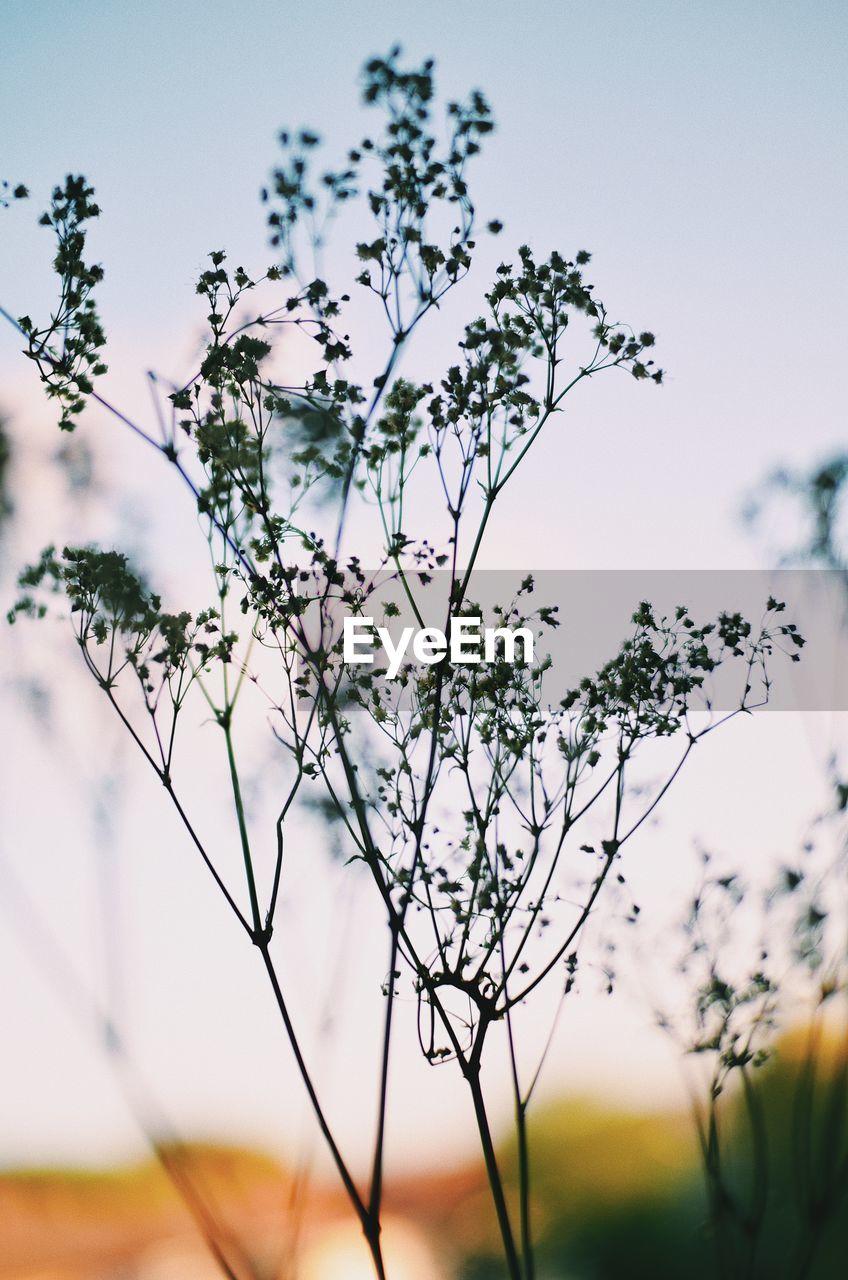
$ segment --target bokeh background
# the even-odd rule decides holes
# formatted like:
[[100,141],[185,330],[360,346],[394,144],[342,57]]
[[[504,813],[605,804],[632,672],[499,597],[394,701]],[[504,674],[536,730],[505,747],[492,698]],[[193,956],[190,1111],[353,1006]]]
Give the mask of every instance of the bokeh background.
[[[776,466],[808,467],[844,444],[847,13],[843,4],[737,3],[444,3],[149,3],[141,7],[4,0],[0,71],[2,176],[30,187],[34,199],[3,213],[0,303],[13,314],[45,314],[52,300],[48,242],[35,216],[65,172],[85,172],[104,208],[90,241],[106,272],[100,303],[110,341],[104,391],[131,414],[153,421],[147,369],[179,382],[191,368],[204,332],[193,284],[211,248],[252,266],[269,257],[258,192],[276,158],[276,130],[309,123],[338,155],[370,126],[356,87],[362,60],[399,42],[412,60],[434,55],[444,95],[479,86],[490,96],[499,126],[473,176],[478,210],[505,223],[502,239],[481,249],[471,280],[418,343],[414,369],[437,377],[498,260],[526,241],[539,251],[591,249],[596,286],[621,316],[655,332],[668,382],[658,391],[615,377],[593,383],[507,493],[483,561],[489,569],[771,568],[804,537],[783,506],[753,525],[743,515]],[[270,1258],[294,1249],[284,1207],[305,1170],[312,1188],[299,1275],[355,1277],[355,1235],[333,1190],[259,973],[168,812],[77,667],[64,629],[4,630],[0,964],[0,1276],[206,1275],[190,1222],[155,1166],[99,1032],[91,1001],[113,1012],[172,1134],[195,1144],[188,1153],[242,1231],[259,1231]],[[663,969],[635,942],[626,980],[611,999],[589,980],[562,1017],[544,1079],[537,1126],[547,1232],[575,1275],[638,1275],[633,1254],[682,1258],[704,1215],[679,1058],[652,1022]],[[17,568],[51,539],[111,538],[157,569],[166,596],[196,599],[206,548],[176,486],[93,409],[74,438],[61,441],[11,327],[0,333],[0,404],[9,443],[1,571],[9,599]],[[827,711],[766,714],[711,741],[632,852],[646,938],[658,938],[693,887],[699,844],[764,873],[798,843],[828,797],[827,761],[845,736],[842,716]],[[300,974],[294,1002],[345,1145],[366,1159],[383,947],[364,884],[336,876],[319,829],[304,825],[302,851],[282,905],[281,954]],[[447,1274],[457,1257],[486,1253],[493,1236],[460,1082],[423,1064],[411,1034],[396,1057],[390,1154],[397,1277]],[[223,834],[212,758],[199,735],[191,793]],[[274,778],[260,738],[250,744],[258,815]],[[552,1008],[543,1006],[524,1026],[529,1048],[543,1044]],[[506,1135],[509,1091],[495,1071],[489,1084]],[[318,883],[326,886],[320,919],[299,909]],[[330,248],[328,272],[346,273],[348,245]],[[704,1249],[693,1249],[685,1273],[698,1276]],[[628,1265],[614,1251],[620,1223]],[[453,1240],[448,1262],[432,1241]]]

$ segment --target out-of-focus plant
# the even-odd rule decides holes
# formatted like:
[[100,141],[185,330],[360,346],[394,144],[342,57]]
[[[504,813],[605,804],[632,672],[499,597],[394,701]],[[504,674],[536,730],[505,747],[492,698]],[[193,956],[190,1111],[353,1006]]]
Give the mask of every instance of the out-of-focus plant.
[[[846,897],[848,834],[845,828],[848,788],[834,759],[831,779],[832,807],[818,819],[794,864],[782,866],[774,883],[758,891],[736,870],[714,872],[704,854],[705,876],[685,926],[687,949],[680,967],[696,997],[687,1031],[685,1016],[662,1011],[660,1021],[686,1051],[710,1062],[706,1092],[695,1105],[720,1275],[805,1277],[814,1273],[821,1241],[848,1198],[848,1007],[848,903]],[[845,512],[848,454],[838,453],[809,470],[777,470],[749,508],[750,517],[761,520],[766,508],[777,503],[784,518],[789,504],[800,530],[791,549],[782,548],[788,560],[837,572],[848,594]],[[771,1087],[765,1067],[775,1052],[781,1030],[802,1021],[804,1050],[797,1058],[791,1084],[782,1080],[787,1122],[764,1105]],[[747,1141],[726,1141],[732,1117],[741,1108],[747,1118]]]
[[[780,1276],[800,1280],[811,1273],[822,1238],[848,1196],[848,1040],[845,1030],[848,959],[845,931],[846,854],[843,801],[838,812],[820,820],[793,863],[782,866],[774,882],[758,889],[736,872],[715,871],[710,854],[703,854],[704,874],[684,925],[686,948],[679,965],[685,991],[695,997],[687,1012],[663,1010],[659,1021],[683,1050],[706,1065],[705,1089],[693,1088],[693,1102],[707,1187],[718,1274],[729,1277]],[[780,1035],[800,1020],[804,1026],[802,1053],[794,1052],[789,1071],[783,1070],[780,1108],[769,1104],[774,1074],[764,1069],[779,1049]]]
[[[768,660],[776,646],[794,652],[803,641],[772,599],[760,629],[733,613],[703,623],[682,606],[668,619],[641,603],[621,651],[571,692],[544,689],[547,660],[509,652],[504,636],[488,661],[465,664],[426,650],[390,680],[384,667],[345,663],[339,617],[377,615],[387,627],[405,611],[420,629],[438,587],[446,636],[464,619],[482,619],[472,577],[497,501],[517,469],[583,383],[613,368],[659,384],[651,333],[616,324],[586,278],[588,252],[539,258],[526,245],[498,268],[479,316],[463,327],[455,363],[430,382],[401,378],[396,367],[412,336],[470,272],[477,233],[467,168],[494,125],[482,93],[449,104],[442,141],[433,120],[433,64],[406,71],[396,50],[364,68],[364,100],[382,111],[383,129],[351,149],[340,169],[314,173],[319,138],[310,131],[281,135],[284,157],[264,195],[275,258],[266,271],[251,274],[216,249],[196,285],[209,328],[205,354],[192,378],[171,390],[169,410],[151,431],[118,410],[96,390],[105,339],[94,296],[103,271],[86,260],[86,223],[100,213],[87,180],[70,176],[41,221],[55,233],[60,302],[47,321],[14,320],[64,429],[72,431],[92,399],[178,472],[206,530],[212,585],[209,607],[197,614],[167,608],[120,551],[86,546],[50,548],[21,577],[22,595],[11,616],[44,614],[51,590],[66,598],[83,661],[158,780],[232,915],[261,958],[313,1112],[367,1241],[378,1277],[385,1274],[380,1238],[393,1014],[405,983],[418,1001],[421,1050],[431,1063],[455,1062],[469,1089],[509,1277],[534,1277],[527,1112],[542,1065],[523,1079],[514,1021],[518,1010],[549,979],[566,995],[574,987],[584,927],[622,871],[623,850],[664,796],[697,743],[726,720],[765,702]],[[366,1187],[355,1180],[321,1100],[289,1010],[288,976],[280,973],[271,947],[291,815],[317,788],[348,860],[364,864],[385,914],[388,958],[372,1166]],[[181,796],[182,723],[197,699],[222,744],[244,876],[240,889],[217,866]],[[328,228],[350,206],[364,209],[372,230],[355,244],[355,282],[386,325],[386,355],[369,373],[349,334],[352,300],[311,272]],[[255,831],[248,815],[235,733],[242,720],[268,714],[290,777],[271,832]],[[494,1147],[482,1080],[484,1050],[502,1025],[515,1104],[519,1191],[513,1203]],[[540,634],[557,623],[554,607],[535,604],[529,576],[491,614],[498,627]],[[710,714],[704,683],[727,660],[739,664],[739,705],[726,716]],[[651,790],[629,788],[633,767],[657,741],[678,749]],[[306,378],[285,378],[286,353],[305,339],[318,364]],[[352,540],[375,525],[383,549],[368,570]],[[417,528],[418,493],[427,497],[427,528]]]
[[846,536],[844,502],[848,472],[848,454],[838,453],[808,471],[779,470],[772,477],[767,490],[752,509],[751,515],[757,515],[767,499],[789,499],[793,504],[802,526],[801,542],[792,549],[792,557],[823,567],[838,570],[844,575],[846,571]]

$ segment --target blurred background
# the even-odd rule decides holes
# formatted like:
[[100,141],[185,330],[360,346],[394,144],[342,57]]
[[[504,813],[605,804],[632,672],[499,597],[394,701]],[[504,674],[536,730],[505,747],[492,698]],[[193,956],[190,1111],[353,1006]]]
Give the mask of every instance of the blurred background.
[[[104,394],[139,420],[156,421],[147,370],[180,382],[192,368],[204,334],[193,283],[214,248],[251,268],[269,259],[258,192],[275,160],[280,127],[314,125],[338,156],[371,125],[357,93],[361,62],[399,41],[412,62],[433,54],[445,96],[483,88],[499,125],[472,178],[478,210],[506,224],[415,350],[413,375],[439,377],[496,264],[519,246],[593,252],[592,278],[618,315],[654,332],[668,382],[659,390],[614,377],[593,382],[510,489],[486,550],[485,567],[503,569],[771,569],[808,539],[802,511],[778,500],[755,523],[744,517],[778,466],[806,472],[844,447],[846,11],[841,3],[588,4],[412,3],[149,3],[142,8],[5,0],[0,75],[5,130],[0,177],[27,184],[34,199],[2,212],[0,304],[12,314],[46,315],[52,300],[49,242],[36,218],[67,171],[86,173],[104,210],[91,234],[92,254],[106,269],[100,304],[109,340]],[[0,1278],[199,1277],[217,1274],[183,1192],[197,1190],[235,1253],[252,1250],[252,1274],[322,1280],[371,1273],[317,1139],[260,973],[170,813],[78,664],[67,626],[51,622],[3,630],[0,888]],[[658,1026],[679,921],[698,882],[703,848],[764,884],[804,843],[833,796],[832,761],[844,744],[844,715],[823,708],[749,717],[708,741],[632,849],[630,875],[643,917],[609,998],[600,961],[560,1016],[534,1113],[541,1276],[714,1275],[687,1063]],[[95,407],[74,436],[61,439],[13,328],[0,331],[3,597],[11,603],[16,572],[50,541],[114,541],[155,572],[166,601],[202,601],[206,546],[179,488]],[[339,870],[321,828],[304,820],[280,910],[279,963],[298,975],[291,1000],[340,1137],[357,1170],[367,1164],[385,954],[378,918],[363,881]],[[392,1084],[386,1239],[393,1280],[498,1276],[496,1236],[462,1082],[420,1059],[411,1008],[403,1011]],[[788,1101],[803,1065],[807,1008],[800,1001],[763,1080],[763,1105],[775,1129],[773,1187],[792,1181]],[[187,787],[212,832],[228,831],[214,760],[199,726]],[[263,736],[244,744],[255,780],[251,813],[258,823],[272,801],[276,766]],[[510,1095],[503,1062],[487,1080],[509,1168]],[[529,1056],[543,1048],[557,1001],[541,1002],[521,1026]],[[846,1241],[835,1218],[810,1274],[834,1276]],[[726,1119],[743,1181],[750,1146],[732,1098]],[[343,241],[328,249],[328,275],[346,278],[350,247]],[[778,1193],[768,1250],[785,1255]],[[841,1057],[834,1047],[818,1078],[839,1081]],[[324,896],[320,919],[301,910],[319,886]]]

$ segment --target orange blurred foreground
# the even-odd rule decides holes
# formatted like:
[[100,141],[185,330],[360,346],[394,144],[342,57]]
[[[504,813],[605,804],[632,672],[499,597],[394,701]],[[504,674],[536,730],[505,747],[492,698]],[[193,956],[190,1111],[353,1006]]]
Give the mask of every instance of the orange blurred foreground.
[[[203,1239],[201,1227],[162,1166],[152,1163],[106,1173],[51,1171],[0,1175],[0,1280],[197,1280],[219,1280],[222,1272]],[[274,1161],[249,1151],[209,1146],[194,1146],[167,1153],[173,1171],[203,1206],[207,1224],[238,1277],[268,1276],[268,1280],[371,1280],[373,1272],[368,1252],[344,1197],[322,1186],[298,1187],[292,1175]],[[394,1280],[445,1280],[451,1272],[450,1260],[439,1256],[431,1241],[444,1237],[446,1224],[458,1213],[462,1221],[450,1222],[450,1238],[469,1244],[468,1221],[489,1224],[484,1177],[475,1169],[436,1176],[425,1176],[397,1183],[385,1209],[384,1248]]]

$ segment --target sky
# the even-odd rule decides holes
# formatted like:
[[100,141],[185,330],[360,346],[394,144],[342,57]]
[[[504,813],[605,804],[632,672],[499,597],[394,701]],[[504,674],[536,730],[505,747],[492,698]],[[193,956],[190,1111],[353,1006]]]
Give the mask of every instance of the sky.
[[[190,366],[202,325],[192,283],[213,247],[250,266],[268,259],[259,190],[276,158],[275,132],[284,125],[314,124],[337,154],[369,126],[356,89],[360,63],[398,41],[413,60],[435,55],[443,92],[457,95],[478,84],[489,95],[499,127],[476,170],[478,209],[506,225],[497,247],[484,247],[463,308],[486,287],[486,272],[519,244],[593,252],[593,280],[616,314],[656,333],[667,382],[659,389],[619,377],[596,381],[565,415],[544,453],[511,486],[483,562],[497,568],[734,568],[773,564],[793,531],[780,526],[752,532],[740,513],[776,465],[808,465],[844,442],[846,52],[848,13],[840,3],[610,3],[373,3],[148,3],[143,6],[5,2],[0,56],[1,176],[30,187],[34,203],[4,212],[0,250],[0,303],[14,314],[44,312],[50,301],[48,244],[32,217],[67,171],[86,173],[104,210],[91,241],[106,270],[101,305],[110,339],[106,393],[134,413],[150,416],[146,369],[178,378]],[[4,636],[5,668],[39,658],[54,710],[47,732],[7,679],[2,698],[16,744],[5,778],[3,854],[91,985],[102,985],[110,931],[122,942],[121,989],[138,1054],[182,1124],[291,1148],[305,1123],[288,1096],[297,1089],[250,957],[226,931],[218,903],[96,700],[96,691],[77,685],[58,635],[41,641]],[[107,1067],[65,1007],[34,949],[4,922],[0,939],[7,1045],[0,1160],[99,1159],[132,1148],[139,1138]],[[101,486],[84,503],[68,497],[48,465],[55,441],[48,415],[10,332],[0,334],[0,401],[17,442],[17,521],[4,549],[7,575],[47,539],[99,527],[99,498],[114,482],[122,498],[107,519],[140,548],[189,547],[194,520],[178,514],[175,488],[152,488],[149,471],[95,414],[89,428]],[[836,730],[828,718],[785,716],[707,758],[645,850],[647,888],[694,835],[745,844],[764,855],[801,827],[822,796],[821,763]],[[334,891],[317,936],[289,905],[292,956],[303,946],[315,960],[301,1010],[321,1047],[326,1007],[333,1011],[337,1054],[322,1053],[335,1097],[368,1084],[366,988],[382,961],[362,891]],[[597,1075],[612,1094],[654,1103],[671,1087],[661,1048],[646,1037],[642,1069],[625,1083],[613,1057],[619,1023],[587,1001],[556,1060],[554,1086],[583,1087]],[[434,1162],[426,1141],[436,1116],[449,1115],[457,1152],[467,1139],[459,1093],[408,1055],[398,1068],[402,1143]],[[413,367],[437,377],[465,314],[457,304],[423,340]],[[352,937],[361,965],[342,961],[337,940]],[[635,1005],[618,1011],[634,1034],[645,1018]],[[353,1147],[363,1140],[354,1115],[340,1121]],[[106,931],[97,899],[118,894]],[[572,1048],[592,1038],[607,1066]],[[338,981],[356,988],[346,1020]],[[330,269],[345,268],[341,247]]]
[[[252,262],[265,259],[264,226],[256,195],[273,161],[279,127],[308,120],[339,150],[365,122],[357,102],[356,73],[364,58],[398,40],[414,58],[437,55],[445,93],[480,84],[492,100],[500,128],[478,173],[478,206],[507,224],[497,253],[528,239],[537,248],[590,249],[599,292],[621,316],[656,333],[669,380],[662,393],[615,378],[591,393],[568,428],[558,464],[515,485],[513,510],[526,510],[529,490],[563,511],[562,528],[539,542],[548,563],[640,567],[678,560],[686,567],[754,563],[763,552],[734,529],[740,506],[767,465],[828,450],[844,429],[836,374],[842,355],[840,308],[846,282],[840,235],[845,224],[845,11],[840,4],[706,4],[590,5],[561,4],[365,5],[246,4],[234,33],[231,5],[22,5],[6,4],[3,79],[6,168],[42,201],[52,182],[72,168],[89,174],[105,209],[94,243],[107,271],[102,303],[113,339],[113,377],[129,384],[141,365],[171,372],[185,361],[195,322],[191,285],[207,251],[220,245]],[[4,292],[16,313],[32,300],[31,262],[47,258],[34,230],[4,267]],[[514,542],[501,535],[491,553],[502,559]]]

